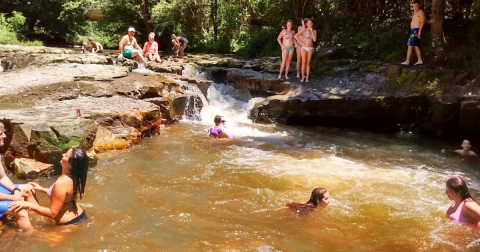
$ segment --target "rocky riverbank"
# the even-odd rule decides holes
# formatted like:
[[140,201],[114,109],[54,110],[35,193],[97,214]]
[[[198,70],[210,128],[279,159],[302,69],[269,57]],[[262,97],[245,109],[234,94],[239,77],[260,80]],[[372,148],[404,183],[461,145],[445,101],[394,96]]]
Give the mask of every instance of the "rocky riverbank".
[[[32,160],[57,166],[62,152],[74,145],[90,149],[93,163],[95,152],[128,147],[141,141],[142,137],[160,133],[160,125],[177,121],[181,117],[194,118],[202,108],[210,81],[191,77],[200,69],[205,72],[208,79],[250,91],[253,97],[266,97],[265,101],[255,106],[251,113],[251,118],[258,123],[281,123],[295,125],[328,125],[346,127],[365,127],[385,131],[408,130],[428,133],[443,137],[465,137],[480,139],[480,75],[474,71],[445,69],[435,66],[404,66],[379,62],[360,62],[335,56],[334,49],[324,50],[318,53],[316,62],[312,67],[315,72],[308,83],[300,83],[292,71],[289,80],[277,79],[280,58],[274,57],[250,60],[239,59],[228,55],[198,54],[175,60],[170,59],[161,64],[152,63],[147,68],[152,71],[147,74],[131,71],[142,66],[131,60],[116,59],[115,55],[105,55],[79,54],[67,49],[32,47],[0,46],[0,60],[3,72],[0,79],[0,120],[6,124],[8,131],[6,145],[0,152],[5,154],[5,162],[11,170]],[[42,174],[49,174],[49,168],[32,168],[31,171],[16,172],[18,176],[31,178]]]

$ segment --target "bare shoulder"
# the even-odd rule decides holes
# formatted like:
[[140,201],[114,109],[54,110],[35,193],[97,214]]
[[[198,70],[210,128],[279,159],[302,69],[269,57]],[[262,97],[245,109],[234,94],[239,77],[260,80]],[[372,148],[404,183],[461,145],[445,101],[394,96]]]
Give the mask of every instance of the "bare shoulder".
[[476,202],[472,200],[467,200],[464,205],[464,210],[479,212],[480,212],[480,205]]
[[419,10],[417,14],[420,16],[425,16],[424,11],[423,10]]

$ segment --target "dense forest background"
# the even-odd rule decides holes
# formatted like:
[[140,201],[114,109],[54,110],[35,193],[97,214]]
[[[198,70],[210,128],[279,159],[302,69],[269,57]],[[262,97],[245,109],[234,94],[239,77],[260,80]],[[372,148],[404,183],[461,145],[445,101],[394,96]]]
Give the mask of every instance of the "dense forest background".
[[[199,0],[1,0],[0,8],[0,43],[40,44],[65,46],[87,42],[89,37],[93,37],[107,48],[115,48],[129,26],[137,29],[136,38],[143,43],[151,31],[155,32],[160,45],[160,50],[171,51],[170,34],[174,33],[189,38],[189,51],[216,53],[234,53],[245,57],[280,56],[280,51],[276,39],[282,27],[288,19],[293,20],[295,27],[300,26],[300,18],[306,17],[314,19],[314,26],[320,36],[315,45],[317,49],[334,46],[343,46],[351,49],[349,57],[362,60],[398,61],[404,59],[412,9],[410,0]],[[437,22],[433,25],[426,25],[422,38],[422,52],[425,58],[439,64],[461,67],[480,66],[480,51],[477,46],[480,39],[480,1],[474,1],[469,21],[463,18],[465,10],[459,11],[459,0],[423,0],[423,8],[428,18],[434,17]],[[101,18],[96,21],[89,21],[92,11],[101,13]]]

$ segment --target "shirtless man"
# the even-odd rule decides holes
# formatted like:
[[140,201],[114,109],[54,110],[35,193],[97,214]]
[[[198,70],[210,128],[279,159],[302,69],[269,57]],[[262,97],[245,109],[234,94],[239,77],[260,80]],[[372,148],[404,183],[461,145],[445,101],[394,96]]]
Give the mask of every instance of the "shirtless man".
[[128,30],[128,34],[124,36],[121,40],[119,44],[119,50],[120,54],[119,57],[122,56],[128,58],[128,59],[139,58],[143,61],[147,67],[148,63],[142,55],[142,50],[138,44],[135,38],[134,39],[135,29],[131,27]]
[[[475,152],[474,152],[470,150],[471,146],[470,141],[467,139],[465,139],[462,143],[461,145],[462,149],[454,150],[456,151],[450,151],[453,153],[460,154],[458,155],[465,156],[478,157]],[[444,153],[447,151],[444,149],[442,149],[442,152]]]
[[421,40],[421,34],[425,23],[433,24],[435,20],[426,20],[424,12],[420,9],[421,5],[419,0],[414,0],[412,3],[414,13],[412,17],[410,34],[408,42],[407,58],[406,61],[401,63],[403,65],[409,65],[411,56],[414,49],[417,56],[418,60],[414,65],[419,65],[423,64],[421,56],[421,52],[419,48],[420,38]]
[[89,42],[91,43],[92,49],[92,53],[103,53],[103,47],[100,43],[96,42],[93,38],[89,38]]

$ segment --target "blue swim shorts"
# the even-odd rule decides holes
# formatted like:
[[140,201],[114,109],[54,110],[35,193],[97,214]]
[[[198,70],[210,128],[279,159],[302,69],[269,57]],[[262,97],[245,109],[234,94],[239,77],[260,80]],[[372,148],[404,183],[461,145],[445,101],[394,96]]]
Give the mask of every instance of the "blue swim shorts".
[[[0,200],[0,216],[1,218],[4,214],[9,208],[10,203],[14,202],[13,201],[7,200]],[[11,192],[8,189],[0,185],[0,193],[9,194],[10,196]],[[19,185],[17,184],[15,184],[15,186],[17,189]]]
[[407,45],[410,46],[416,46],[418,47],[420,43],[420,38],[418,38],[418,36],[419,28],[415,28],[411,29],[408,42]]

